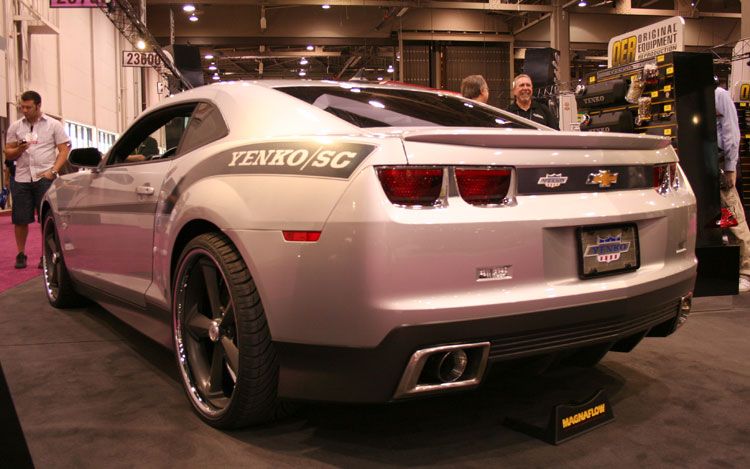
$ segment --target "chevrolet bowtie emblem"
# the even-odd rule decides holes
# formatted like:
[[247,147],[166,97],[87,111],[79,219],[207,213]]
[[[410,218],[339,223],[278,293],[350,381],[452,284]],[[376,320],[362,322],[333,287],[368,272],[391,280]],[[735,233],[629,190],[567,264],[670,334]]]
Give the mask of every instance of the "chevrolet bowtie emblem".
[[596,184],[601,188],[605,188],[609,187],[613,184],[617,183],[618,173],[612,173],[607,170],[601,170],[597,173],[590,173],[587,179],[586,184]]

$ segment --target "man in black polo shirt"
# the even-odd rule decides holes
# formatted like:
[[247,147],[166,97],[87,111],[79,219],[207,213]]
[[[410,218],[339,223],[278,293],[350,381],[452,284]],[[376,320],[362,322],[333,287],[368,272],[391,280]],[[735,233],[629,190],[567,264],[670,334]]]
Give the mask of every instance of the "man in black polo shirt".
[[557,120],[548,107],[544,104],[536,101],[532,98],[533,88],[531,78],[525,74],[521,74],[516,76],[513,82],[513,88],[514,102],[508,107],[508,111],[559,131],[559,128]]

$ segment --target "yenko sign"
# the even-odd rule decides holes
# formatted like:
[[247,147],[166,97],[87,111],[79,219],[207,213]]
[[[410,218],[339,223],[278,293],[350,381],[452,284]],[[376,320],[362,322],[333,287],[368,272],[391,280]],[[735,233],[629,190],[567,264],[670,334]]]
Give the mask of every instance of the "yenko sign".
[[637,61],[654,57],[670,52],[684,50],[684,19],[678,16],[661,21],[652,25],[623,34],[610,39],[608,47],[608,67],[616,67]]

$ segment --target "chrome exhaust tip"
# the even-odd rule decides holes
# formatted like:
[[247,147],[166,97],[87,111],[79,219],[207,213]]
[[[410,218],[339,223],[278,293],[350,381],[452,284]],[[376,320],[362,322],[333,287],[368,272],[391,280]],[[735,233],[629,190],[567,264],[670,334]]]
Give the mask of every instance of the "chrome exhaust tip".
[[686,296],[681,297],[680,302],[678,315],[677,319],[677,323],[675,329],[677,329],[683,325],[686,322],[689,315],[692,307],[692,303],[693,293],[689,292]]
[[420,394],[433,393],[449,390],[474,387],[479,384],[487,364],[490,346],[489,342],[460,344],[433,347],[416,351],[409,360],[393,398],[398,399]]

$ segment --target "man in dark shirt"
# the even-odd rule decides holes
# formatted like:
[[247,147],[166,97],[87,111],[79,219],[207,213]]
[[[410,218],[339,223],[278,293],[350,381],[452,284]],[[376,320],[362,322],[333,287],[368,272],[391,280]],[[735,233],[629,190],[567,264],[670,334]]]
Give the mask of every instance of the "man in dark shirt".
[[516,76],[513,82],[513,88],[514,102],[508,107],[508,111],[559,131],[559,128],[557,120],[548,107],[544,104],[536,101],[532,98],[533,88],[531,78],[525,74],[521,74]]

